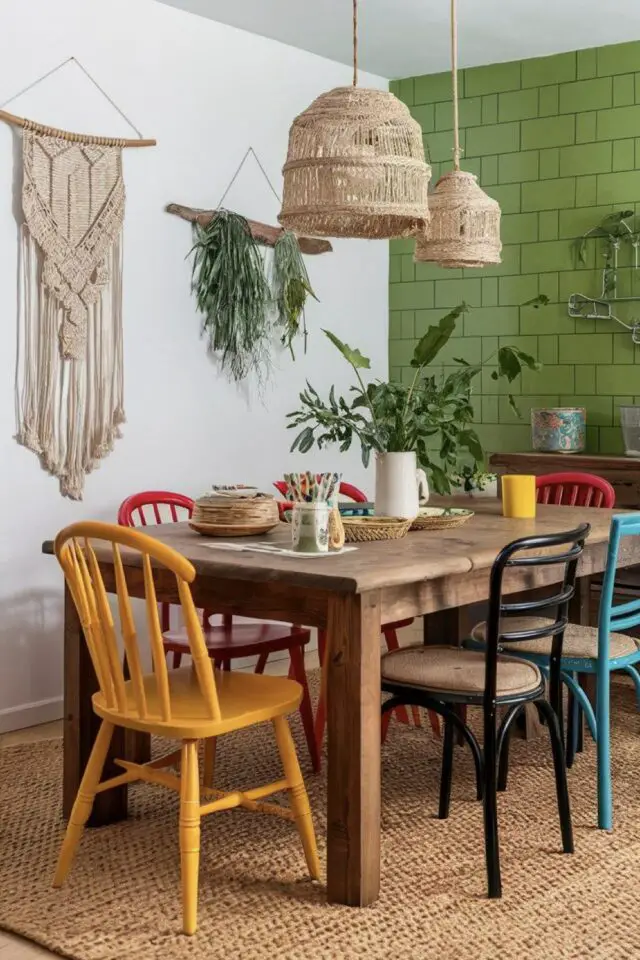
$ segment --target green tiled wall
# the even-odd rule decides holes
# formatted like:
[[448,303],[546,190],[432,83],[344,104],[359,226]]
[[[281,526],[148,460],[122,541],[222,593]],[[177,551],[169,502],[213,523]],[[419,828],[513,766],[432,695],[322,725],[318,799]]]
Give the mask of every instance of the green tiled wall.
[[[478,175],[483,187],[502,204],[503,264],[481,270],[444,270],[429,264],[414,264],[411,240],[391,241],[390,290],[390,374],[396,380],[410,377],[409,363],[415,341],[451,307],[463,300],[475,308],[467,314],[441,357],[446,370],[456,356],[474,363],[489,357],[501,344],[512,343],[536,355],[545,365],[538,375],[527,371],[517,386],[523,420],[515,418],[499,386],[486,374],[477,380],[475,407],[479,433],[487,451],[513,451],[530,449],[529,408],[541,405],[582,405],[587,407],[589,452],[623,452],[617,410],[620,403],[640,402],[640,348],[633,345],[629,333],[612,321],[571,319],[567,313],[567,298],[573,291],[596,297],[601,291],[601,246],[589,240],[586,267],[577,265],[571,241],[598,222],[606,213],[625,208],[640,214],[640,43],[630,43],[542,58],[467,69],[460,74],[463,167]],[[452,147],[450,75],[442,74],[393,81],[392,90],[407,104],[423,128],[425,147],[433,167],[434,181],[449,168]],[[640,271],[633,270],[629,246],[620,261],[619,295],[640,295]],[[640,315],[640,303],[618,304],[615,311],[624,320]],[[549,295],[550,306],[537,310],[520,305],[540,292]]]

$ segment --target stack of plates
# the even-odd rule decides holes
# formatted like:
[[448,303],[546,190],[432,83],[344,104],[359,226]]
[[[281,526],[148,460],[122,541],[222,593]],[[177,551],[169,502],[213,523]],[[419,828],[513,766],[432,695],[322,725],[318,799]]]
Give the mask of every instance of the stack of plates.
[[196,500],[190,524],[191,528],[204,535],[213,536],[236,536],[255,535],[267,532],[279,524],[279,511],[274,497],[254,492],[247,496],[246,488],[241,491],[221,490],[204,496]]

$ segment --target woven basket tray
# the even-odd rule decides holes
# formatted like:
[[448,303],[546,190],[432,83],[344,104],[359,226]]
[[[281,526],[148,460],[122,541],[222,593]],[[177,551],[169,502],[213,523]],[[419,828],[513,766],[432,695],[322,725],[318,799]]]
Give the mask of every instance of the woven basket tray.
[[203,497],[195,502],[190,526],[199,533],[212,536],[239,536],[263,533],[275,528],[279,522],[279,514],[276,501],[272,496],[262,494],[252,498],[212,497]]
[[408,534],[412,521],[408,519],[393,517],[343,517],[342,521],[344,526],[346,542],[364,542],[402,539]]
[[412,531],[445,529],[457,527],[465,523],[474,515],[473,511],[460,508],[440,508],[436,507],[428,508],[421,508],[420,512],[412,523],[410,528]]

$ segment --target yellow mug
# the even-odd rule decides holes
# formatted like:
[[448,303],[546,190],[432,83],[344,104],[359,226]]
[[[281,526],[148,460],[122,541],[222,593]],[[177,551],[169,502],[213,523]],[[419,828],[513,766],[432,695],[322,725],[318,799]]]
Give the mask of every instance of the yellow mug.
[[536,518],[536,477],[531,475],[503,475],[501,479],[502,501],[502,508],[503,516],[510,518]]

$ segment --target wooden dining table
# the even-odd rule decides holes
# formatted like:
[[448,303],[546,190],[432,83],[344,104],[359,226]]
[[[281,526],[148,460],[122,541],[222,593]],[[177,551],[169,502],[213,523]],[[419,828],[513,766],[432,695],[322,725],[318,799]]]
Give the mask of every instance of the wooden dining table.
[[[224,613],[296,623],[327,630],[329,650],[326,681],[328,702],[327,892],[329,901],[358,906],[372,904],[379,895],[381,783],[380,776],[380,631],[383,623],[424,615],[424,642],[459,644],[464,608],[488,600],[490,568],[501,548],[518,537],[567,531],[586,521],[592,526],[580,563],[578,586],[571,613],[573,622],[587,622],[589,577],[604,571],[612,510],[539,505],[535,520],[504,519],[498,500],[477,500],[472,503],[476,515],[455,529],[413,532],[400,541],[359,543],[356,550],[314,560],[257,552],[233,552],[218,548],[219,541],[196,534],[184,523],[147,526],[145,532],[183,553],[198,571],[192,589],[196,606]],[[97,684],[73,602],[67,590],[64,611],[64,812],[68,815],[99,725],[90,703]],[[513,568],[504,575],[504,590],[510,594],[546,587],[562,578],[562,566]],[[127,816],[126,786],[99,794],[90,823],[101,826]],[[144,587],[139,555],[122,551],[131,596],[143,597]],[[175,578],[160,568],[154,570],[158,600],[177,602]],[[622,567],[640,562],[640,538],[626,538],[619,561]],[[140,746],[117,731],[112,743],[110,758],[128,756]],[[108,591],[115,588],[110,549],[95,547]],[[266,542],[288,543],[291,531],[283,524],[263,538]],[[50,541],[42,549],[52,553]]]

